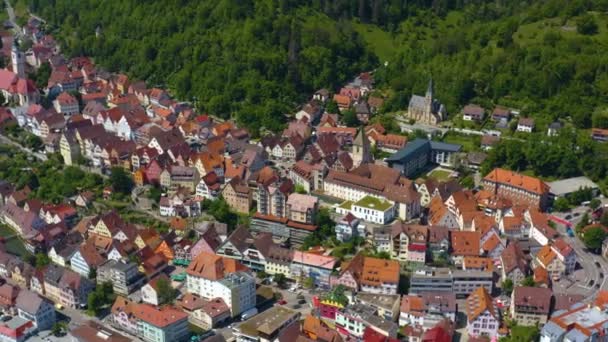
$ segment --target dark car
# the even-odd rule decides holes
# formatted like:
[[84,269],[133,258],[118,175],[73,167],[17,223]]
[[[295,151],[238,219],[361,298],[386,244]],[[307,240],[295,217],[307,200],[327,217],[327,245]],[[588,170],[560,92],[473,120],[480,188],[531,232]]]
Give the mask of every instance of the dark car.
[[595,263],[596,267],[601,268],[601,266],[599,262],[597,261],[595,261]]
[[600,288],[600,284],[599,283],[595,285],[595,288],[598,289]]
[[600,272],[599,275],[600,278],[604,278],[604,276],[603,272]]
[[588,286],[593,286],[595,282],[594,280],[590,280],[588,283]]
[[565,218],[567,220],[571,219],[573,217],[570,215],[566,215]]

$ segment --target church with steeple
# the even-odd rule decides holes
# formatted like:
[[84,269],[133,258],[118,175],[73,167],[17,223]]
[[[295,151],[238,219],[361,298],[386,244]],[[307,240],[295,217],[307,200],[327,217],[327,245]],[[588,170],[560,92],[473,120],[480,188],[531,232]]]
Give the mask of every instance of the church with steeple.
[[363,128],[360,128],[353,142],[351,156],[353,163],[353,167],[357,167],[363,164],[369,163],[373,162],[373,156],[371,150],[371,146],[368,138]]
[[434,93],[433,80],[430,79],[425,96],[413,95],[410,100],[406,117],[409,119],[413,119],[418,123],[432,125],[436,125],[447,118],[447,114],[446,109],[439,101],[434,98]]
[[17,39],[14,39],[13,42],[11,52],[11,61],[12,71],[16,74],[18,78],[26,78],[25,69],[25,57],[24,52],[20,51]]
[[40,98],[40,94],[35,84],[32,80],[27,78],[26,72],[25,57],[24,53],[20,50],[19,45],[16,39],[14,39],[11,49],[11,65],[0,70],[0,92],[7,102],[11,100],[15,101],[18,105],[22,106],[34,103],[38,103]]

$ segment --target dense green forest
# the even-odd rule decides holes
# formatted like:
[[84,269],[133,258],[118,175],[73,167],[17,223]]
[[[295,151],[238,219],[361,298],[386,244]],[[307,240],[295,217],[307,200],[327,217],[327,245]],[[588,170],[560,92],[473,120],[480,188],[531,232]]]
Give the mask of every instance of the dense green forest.
[[124,71],[153,85],[167,85],[179,98],[194,100],[205,111],[225,117],[232,115],[254,131],[264,127],[275,130],[281,127],[284,115],[321,86],[334,89],[360,71],[376,69],[377,86],[388,98],[385,111],[405,110],[410,94],[423,92],[430,75],[435,79],[437,95],[453,115],[467,102],[475,102],[489,108],[498,103],[520,108],[523,115],[536,117],[541,125],[560,118],[578,128],[590,128],[593,119],[603,126],[608,125],[606,110],[608,87],[608,57],[605,53],[608,42],[608,0],[534,0],[522,1],[496,0],[196,0],[15,0],[18,9],[25,7],[49,21],[49,27],[61,40],[70,55],[88,54],[113,71]]

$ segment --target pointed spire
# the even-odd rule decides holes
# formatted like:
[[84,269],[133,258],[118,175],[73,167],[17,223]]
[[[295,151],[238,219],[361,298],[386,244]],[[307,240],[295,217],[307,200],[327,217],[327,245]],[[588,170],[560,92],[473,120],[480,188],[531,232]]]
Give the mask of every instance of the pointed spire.
[[426,94],[427,97],[433,97],[433,81],[432,77],[431,77],[428,84]]

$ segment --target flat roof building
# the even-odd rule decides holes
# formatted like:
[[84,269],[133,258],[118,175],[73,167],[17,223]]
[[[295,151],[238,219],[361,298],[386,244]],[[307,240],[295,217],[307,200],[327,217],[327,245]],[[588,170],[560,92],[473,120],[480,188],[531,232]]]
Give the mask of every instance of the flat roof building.
[[583,176],[579,176],[581,177],[576,177],[564,179],[548,183],[550,190],[550,195],[552,198],[565,197],[583,188],[587,188],[591,189],[595,197],[599,192],[599,188],[597,184],[587,177]]
[[275,306],[257,315],[233,328],[233,332],[239,342],[241,341],[256,342],[254,341],[267,342],[274,341],[282,330],[291,324],[291,323],[300,319],[300,313],[281,306]]

